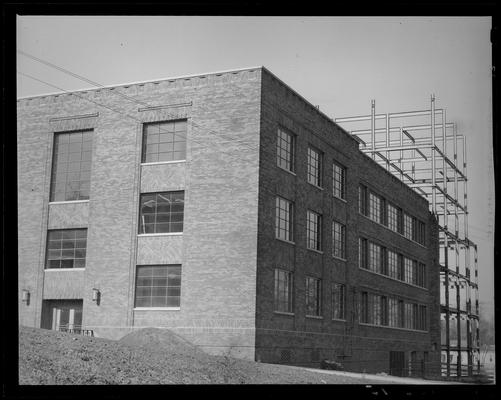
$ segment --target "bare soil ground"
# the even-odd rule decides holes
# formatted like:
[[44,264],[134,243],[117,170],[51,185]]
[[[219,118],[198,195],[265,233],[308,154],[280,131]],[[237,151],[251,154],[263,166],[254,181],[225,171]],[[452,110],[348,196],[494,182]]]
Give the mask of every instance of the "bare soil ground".
[[165,329],[148,328],[135,331],[118,341],[77,335],[35,328],[19,327],[19,385],[110,384],[301,384],[365,384],[378,383],[369,379],[324,374],[297,368],[280,365],[266,364],[226,357],[208,355],[178,336]]

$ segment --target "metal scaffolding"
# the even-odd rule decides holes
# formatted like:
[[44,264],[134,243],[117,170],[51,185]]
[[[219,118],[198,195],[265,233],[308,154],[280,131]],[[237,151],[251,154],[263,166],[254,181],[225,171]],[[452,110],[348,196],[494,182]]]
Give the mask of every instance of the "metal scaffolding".
[[441,325],[442,374],[447,377],[472,375],[480,372],[480,365],[477,245],[468,238],[468,216],[466,138],[458,134],[456,123],[447,122],[445,109],[435,108],[435,95],[431,95],[430,109],[416,111],[380,114],[375,113],[375,100],[371,100],[371,115],[342,118],[335,118],[336,122],[359,140],[362,151],[429,201],[431,210],[439,222]]

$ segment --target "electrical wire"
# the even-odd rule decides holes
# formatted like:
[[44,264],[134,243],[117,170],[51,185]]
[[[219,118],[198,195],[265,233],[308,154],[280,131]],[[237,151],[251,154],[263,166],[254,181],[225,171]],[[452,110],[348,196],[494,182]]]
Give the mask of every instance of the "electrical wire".
[[[22,55],[45,65],[58,70],[71,76],[84,81],[100,88],[106,88],[105,86],[97,82],[95,82],[83,76],[56,65],[47,61],[34,56],[21,50],[17,50],[18,53]],[[149,108],[153,107],[153,105],[143,101],[137,99],[122,93],[116,90],[110,92],[135,103]],[[224,136],[220,133],[217,133],[209,129],[205,128],[204,129],[205,132],[215,135],[217,137],[218,135],[229,140],[237,141],[237,139],[230,137]],[[239,144],[243,145],[251,150],[256,151],[258,147],[253,147],[247,146],[244,142],[238,141]],[[203,128],[192,120],[189,120],[191,124],[199,128]],[[173,118],[173,114],[167,114],[169,118]]]

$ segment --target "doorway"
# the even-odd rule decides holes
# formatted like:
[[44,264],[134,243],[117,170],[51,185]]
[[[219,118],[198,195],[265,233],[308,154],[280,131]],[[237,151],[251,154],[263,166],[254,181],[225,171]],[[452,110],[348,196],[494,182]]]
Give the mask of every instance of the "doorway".
[[73,333],[81,333],[82,329],[82,318],[83,300],[44,300],[42,307],[42,321],[41,328]]
[[390,351],[390,375],[399,376],[404,376],[405,370],[405,352],[397,351]]

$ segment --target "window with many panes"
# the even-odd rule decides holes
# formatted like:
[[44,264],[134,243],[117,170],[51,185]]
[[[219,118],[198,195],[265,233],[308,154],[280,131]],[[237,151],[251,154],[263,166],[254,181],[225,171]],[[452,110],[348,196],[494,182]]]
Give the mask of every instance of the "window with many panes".
[[417,219],[416,230],[416,236],[415,241],[421,244],[421,245],[425,245],[425,225],[422,221],[418,220]]
[[415,270],[415,261],[406,257],[404,257],[404,280],[406,283],[415,284],[416,271]]
[[280,269],[275,269],[275,282],[274,293],[275,311],[293,313],[293,274],[292,272]]
[[417,278],[417,282],[416,284],[421,287],[426,287],[426,265],[423,263],[418,263]]
[[396,279],[401,279],[400,272],[399,257],[398,253],[397,253],[393,251],[389,250],[387,251],[388,263],[388,275],[393,278]]
[[413,217],[404,212],[403,217],[403,233],[406,238],[411,239],[412,239],[413,225]]
[[395,232],[402,233],[401,221],[402,215],[402,210],[399,208],[390,203],[388,203],[387,208],[387,216],[388,228]]
[[401,317],[399,310],[398,303],[398,299],[394,298],[389,298],[388,301],[388,325],[391,327],[401,327],[401,321],[400,317]]
[[293,203],[290,201],[281,197],[277,196],[276,198],[275,221],[275,226],[276,238],[288,241],[293,241]]
[[317,278],[311,277],[306,277],[306,315],[313,316],[321,316],[321,280]]
[[66,201],[85,200],[89,199],[92,151],[92,130],[77,131],[56,133],[54,137],[53,160],[52,165],[51,180],[50,201]]
[[186,144],[187,120],[172,121],[145,123],[143,126],[143,146],[142,163],[174,161],[186,159]]
[[382,313],[381,304],[381,297],[382,296],[369,293],[369,307],[372,311],[372,315],[370,316],[369,317],[369,323],[376,325],[381,325],[381,311]]
[[336,162],[333,162],[333,195],[339,198],[344,199],[346,198],[346,192],[345,194],[346,186],[346,168]]
[[405,317],[404,323],[404,327],[408,329],[414,329],[414,309],[413,304],[409,303],[404,303]]
[[308,210],[307,213],[307,248],[320,251],[322,250],[321,241],[322,219],[321,215],[312,211]]
[[381,273],[382,273],[382,247],[372,242],[369,242],[369,270],[374,272]]
[[322,156],[321,152],[309,146],[307,156],[307,178],[308,182],[314,185],[321,187],[322,185],[322,181],[321,177],[322,173]]
[[181,265],[148,265],[146,266],[137,266],[135,300],[135,307],[180,307],[181,283]]
[[46,269],[62,268],[84,268],[86,260],[87,234],[87,229],[65,229],[61,230],[49,230],[47,236]]
[[140,195],[139,231],[140,234],[160,233],[170,233],[183,232],[184,206],[184,191],[177,191],[173,192],[149,193]]
[[369,196],[369,218],[376,222],[381,223],[382,223],[382,200],[380,196],[370,191]]
[[345,259],[346,257],[345,253],[346,243],[346,226],[333,220],[332,230],[333,229],[332,235],[333,239],[333,256]]
[[334,283],[332,287],[332,301],[333,319],[346,319],[345,313],[346,307],[346,288],[344,284]]
[[277,165],[282,168],[292,172],[294,171],[294,136],[291,134],[280,128],[278,128],[277,133]]

